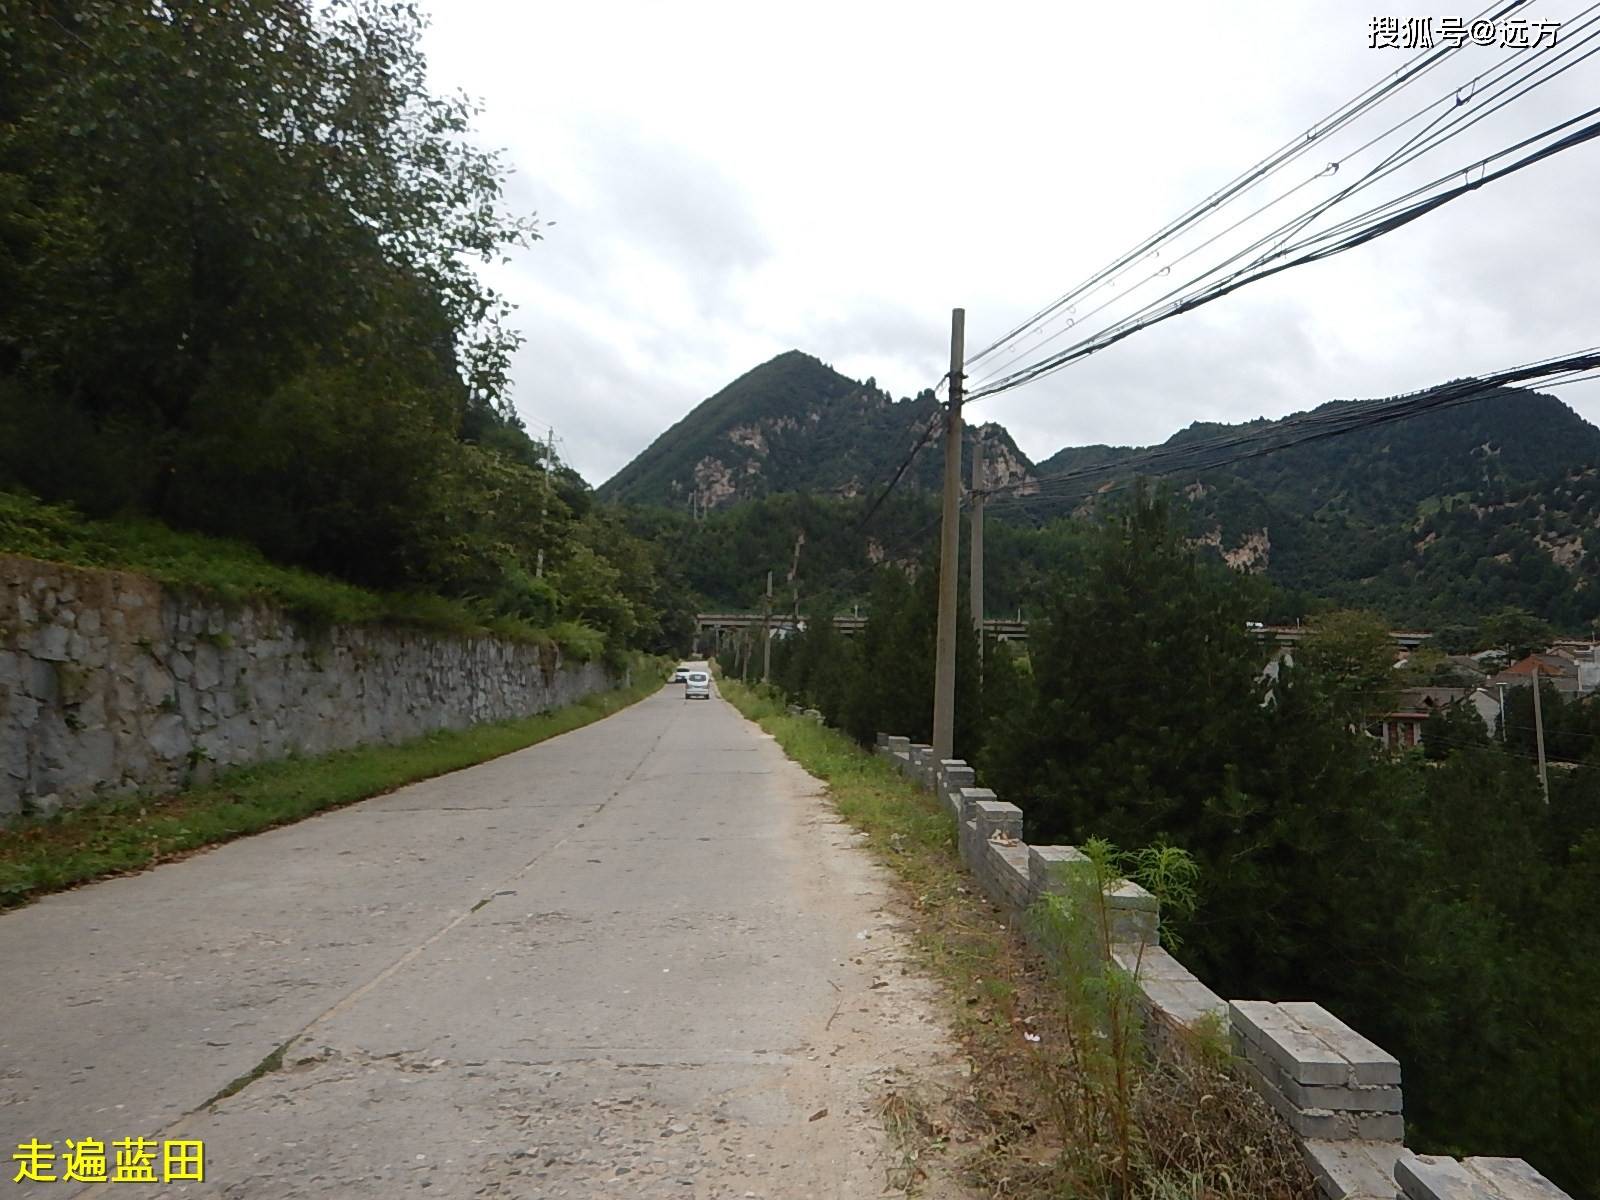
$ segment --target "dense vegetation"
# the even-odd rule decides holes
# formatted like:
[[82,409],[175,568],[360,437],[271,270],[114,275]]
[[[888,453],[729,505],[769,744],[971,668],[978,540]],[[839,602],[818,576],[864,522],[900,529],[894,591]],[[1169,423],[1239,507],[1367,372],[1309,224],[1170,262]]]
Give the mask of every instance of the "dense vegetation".
[[[871,379],[855,382],[803,352],[789,351],[751,370],[696,407],[597,491],[602,500],[703,511],[786,492],[851,497],[882,489],[921,439],[940,409],[931,390],[897,403]],[[926,450],[911,463],[905,484],[908,491],[938,488],[941,468],[936,429]],[[1026,462],[1002,427],[990,426],[996,452]],[[969,448],[976,431],[968,428],[965,441]]]
[[[1543,692],[1552,738],[1577,766],[1553,772],[1548,805],[1532,762],[1528,695],[1511,693],[1503,743],[1465,713],[1442,714],[1427,730],[1427,749],[1394,758],[1363,731],[1392,702],[1397,681],[1382,619],[1363,613],[1326,614],[1303,652],[1269,685],[1258,646],[1244,628],[1266,585],[1206,562],[1188,542],[1180,514],[1142,493],[1098,527],[1079,570],[1057,578],[1023,663],[990,646],[980,687],[969,670],[957,701],[957,753],[979,763],[982,781],[1025,809],[1031,838],[1077,842],[1101,836],[1125,845],[1176,844],[1201,864],[1199,909],[1179,926],[1183,957],[1225,996],[1316,999],[1400,1057],[1405,1069],[1409,1143],[1416,1148],[1524,1157],[1577,1194],[1600,1195],[1599,1025],[1591,998],[1600,984],[1600,706]],[[876,585],[868,628],[852,641],[819,624],[776,648],[776,680],[864,741],[882,729],[926,739],[931,685],[933,589],[886,570]]]
[[[1474,621],[1509,604],[1572,632],[1600,619],[1600,432],[1555,398],[1507,388],[1485,400],[1209,469],[1184,466],[1185,449],[1209,439],[1252,434],[1271,423],[1195,424],[1163,444],[1189,536],[1215,543],[1217,554],[1255,543],[1251,565],[1275,584],[1280,617],[1303,617],[1331,604],[1380,610],[1395,624],[1425,626]],[[601,489],[600,498],[679,512],[678,524],[659,514],[636,520],[668,538],[693,569],[695,590],[716,606],[753,595],[748,581],[772,569],[788,576],[796,534],[807,535],[801,578],[828,604],[862,601],[869,567],[877,559],[915,560],[933,544],[932,528],[880,517],[850,540],[842,528],[858,526],[865,506],[837,500],[877,494],[900,466],[936,411],[929,395],[895,403],[870,380],[858,384],[800,352],[789,352],[749,372],[697,407]],[[998,425],[985,426],[989,463],[1042,477],[1069,471],[1087,472],[1076,488],[991,509],[987,578],[991,613],[1042,602],[1044,577],[1081,541],[1081,523],[1102,507],[1101,488],[1128,485],[1133,447],[1069,447],[1034,467]],[[942,453],[934,437],[911,464],[898,490],[933,517]],[[1338,401],[1316,411],[1351,408],[1360,402]],[[842,527],[824,535],[824,519]]]
[[539,238],[536,220],[507,214],[500,202],[506,165],[470,142],[471,105],[427,92],[415,5],[366,0],[327,4],[249,0],[223,6],[133,6],[102,0],[66,5],[0,0],[0,487],[74,507],[91,518],[145,521],[252,545],[273,562],[309,568],[370,589],[449,594],[483,614],[539,628],[582,624],[612,646],[676,642],[683,630],[658,616],[672,586],[655,553],[591,505],[585,484],[531,442],[506,401],[507,367],[518,337],[502,322],[508,307],[480,282],[471,265]]

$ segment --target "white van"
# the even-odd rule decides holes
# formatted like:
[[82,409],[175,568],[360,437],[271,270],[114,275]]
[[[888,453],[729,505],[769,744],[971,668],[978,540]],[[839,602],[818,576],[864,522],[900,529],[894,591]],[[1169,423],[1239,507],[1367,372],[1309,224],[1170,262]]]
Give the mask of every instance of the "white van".
[[711,699],[710,675],[706,671],[692,670],[687,673],[685,681],[685,690],[684,695],[686,700],[696,698]]

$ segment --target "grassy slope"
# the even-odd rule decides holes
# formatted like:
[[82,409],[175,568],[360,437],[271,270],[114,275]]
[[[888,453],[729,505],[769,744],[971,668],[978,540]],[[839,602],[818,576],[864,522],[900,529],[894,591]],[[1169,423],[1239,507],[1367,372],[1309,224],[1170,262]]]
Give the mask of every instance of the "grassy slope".
[[598,655],[603,641],[597,632],[575,624],[544,631],[522,621],[487,615],[467,603],[433,595],[380,593],[298,569],[275,565],[244,543],[179,532],[151,520],[97,521],[19,493],[0,491],[0,552],[83,567],[125,570],[149,576],[164,585],[231,605],[259,603],[275,607],[314,625],[375,623],[398,624],[458,635],[491,634],[512,640],[557,643],[576,657],[587,659]]
[[524,748],[610,715],[661,688],[664,664],[648,658],[636,666],[634,686],[594,695],[570,706],[522,719],[435,733],[397,745],[356,748],[313,758],[285,760],[231,771],[213,783],[160,798],[142,797],[109,802],[0,830],[0,909],[21,905],[39,895],[103,877],[138,870],[210,846],[394,790],[409,783],[454,771]]

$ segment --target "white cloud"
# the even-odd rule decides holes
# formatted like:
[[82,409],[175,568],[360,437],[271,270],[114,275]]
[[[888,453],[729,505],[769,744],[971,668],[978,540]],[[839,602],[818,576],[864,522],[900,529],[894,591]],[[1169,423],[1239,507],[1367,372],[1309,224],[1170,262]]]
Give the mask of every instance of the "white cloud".
[[[529,5],[511,0],[434,0],[428,48],[436,87],[466,90],[486,103],[480,131],[517,166],[512,199],[556,222],[547,239],[488,276],[517,303],[528,342],[515,364],[515,402],[532,420],[554,422],[571,461],[594,483],[605,479],[698,402],[763,359],[795,346],[904,396],[933,383],[947,366],[949,308],[968,308],[968,347],[976,349],[1407,59],[1405,53],[1367,48],[1369,19],[1446,14],[1334,0],[1316,7],[1256,0],[1202,6],[1165,2],[1138,10],[1013,2],[958,6],[902,3]],[[1195,420],[1279,415],[1335,397],[1384,395],[1585,345],[1600,298],[1589,209],[1600,150],[1594,143],[1473,195],[1347,257],[1288,273],[1132,338],[1046,381],[984,403],[982,418],[1003,421],[1032,456],[1081,442],[1152,443]],[[1597,66],[1589,62],[1451,145],[1448,163],[1590,106]],[[1451,66],[1418,83],[1396,114],[1448,93],[1463,69]],[[1600,387],[1566,394],[1584,413],[1600,416]],[[1576,0],[1547,0],[1538,16],[1571,17]],[[1322,150],[1296,176],[1321,169]]]

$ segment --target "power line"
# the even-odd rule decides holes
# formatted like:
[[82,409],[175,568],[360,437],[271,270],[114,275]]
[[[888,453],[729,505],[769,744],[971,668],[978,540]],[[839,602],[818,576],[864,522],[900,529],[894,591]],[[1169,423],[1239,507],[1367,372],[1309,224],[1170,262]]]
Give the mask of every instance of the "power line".
[[[1160,246],[1200,222],[1306,153],[1309,149],[1425,75],[1461,48],[1457,46],[1420,54],[1388,76],[1369,87],[1313,125],[1304,135],[1297,135],[1195,205],[988,346],[966,359],[965,366],[973,366],[1062,308],[1137,261],[1155,256]],[[1513,0],[1488,19],[1495,20],[1533,0]],[[1474,20],[1485,17],[1496,7],[1493,3],[1478,13]]]
[[[939,408],[936,403],[934,412],[923,432],[897,467],[884,490],[875,501],[873,501],[857,526],[858,533],[864,529],[882,504],[893,491],[941,422],[939,418]],[[938,391],[951,379],[948,371],[935,385],[931,391],[936,400]]]
[[[1130,322],[1213,275],[1234,262],[1277,241],[1274,251],[1281,251],[1284,241],[1337,203],[1370,186],[1441,145],[1535,87],[1543,85],[1590,56],[1586,55],[1481,113],[1476,110],[1504,93],[1480,92],[1480,84],[1489,89],[1517,70],[1526,78],[1540,73],[1600,34],[1592,33],[1557,54],[1509,68],[1484,84],[1490,72],[1531,52],[1522,50],[1450,90],[1293,187],[1270,200],[1080,316],[1071,315],[1052,333],[1041,327],[1039,336],[1030,346],[1017,346],[975,382],[974,393],[980,393],[1011,364],[1065,335],[1071,329],[1090,320],[1145,285],[1170,274],[1173,269],[1319,180],[1335,175],[1354,158],[1442,105],[1446,110],[1350,186],[1321,201],[1182,285],[1109,326],[1102,334]],[[1392,207],[1440,183],[1436,181],[1387,203]],[[1445,119],[1446,126],[1420,145],[1416,144]],[[1592,4],[1580,14],[1580,18],[1600,9],[1600,4]],[[1596,17],[1578,29],[1589,28],[1600,22]],[[1442,178],[1449,181],[1458,173],[1452,170]],[[1463,92],[1468,92],[1468,101],[1460,99]],[[1351,219],[1359,223],[1364,217]]]
[[[1183,299],[1176,300],[1142,318],[1085,340],[969,394],[969,402],[1020,386],[1118,342],[1140,330],[1201,307],[1250,284],[1293,268],[1329,258],[1392,232],[1462,196],[1600,136],[1600,121],[1592,121],[1555,141],[1493,172],[1486,171],[1473,181],[1470,172],[1600,113],[1598,106],[1497,153],[1446,174],[1442,180],[1464,175],[1468,181],[1352,232],[1331,245],[1311,248],[1326,235],[1319,235],[1287,247]],[[1271,265],[1264,265],[1273,258],[1299,252],[1299,256]],[[1182,291],[1181,287],[1168,294],[1164,301]]]
[[[1553,54],[1527,56],[1520,64],[1498,71],[1482,91],[1478,89],[1488,71],[1467,82],[1473,93],[1461,100],[1458,89],[1363,145],[1363,150],[1453,97],[1458,103],[1417,132],[1357,181],[1153,301],[1116,323],[1032,364],[997,377],[990,373],[967,397],[974,400],[1025,384],[1101,349],[1141,329],[1206,304],[1241,287],[1287,269],[1329,257],[1386,234],[1461,196],[1600,135],[1600,123],[1570,130],[1600,112],[1593,109],[1452,170],[1425,184],[1322,232],[1302,233],[1329,209],[1460,136],[1466,129],[1600,52],[1600,46],[1577,53],[1600,36],[1597,17],[1580,26],[1587,36]],[[1140,281],[1135,287],[1170,273],[1172,267],[1243,224],[1239,222]],[[1537,145],[1528,155],[1491,172],[1489,165]],[[1085,321],[1116,301],[1112,299],[1081,318]],[[1313,179],[1336,172],[1339,164],[1332,164]],[[1250,214],[1254,217],[1281,200],[1283,196]],[[1045,340],[1053,340],[1067,330],[1062,328]],[[1071,317],[1066,328],[1072,328],[1080,319]],[[1584,16],[1600,7],[1591,4]]]

